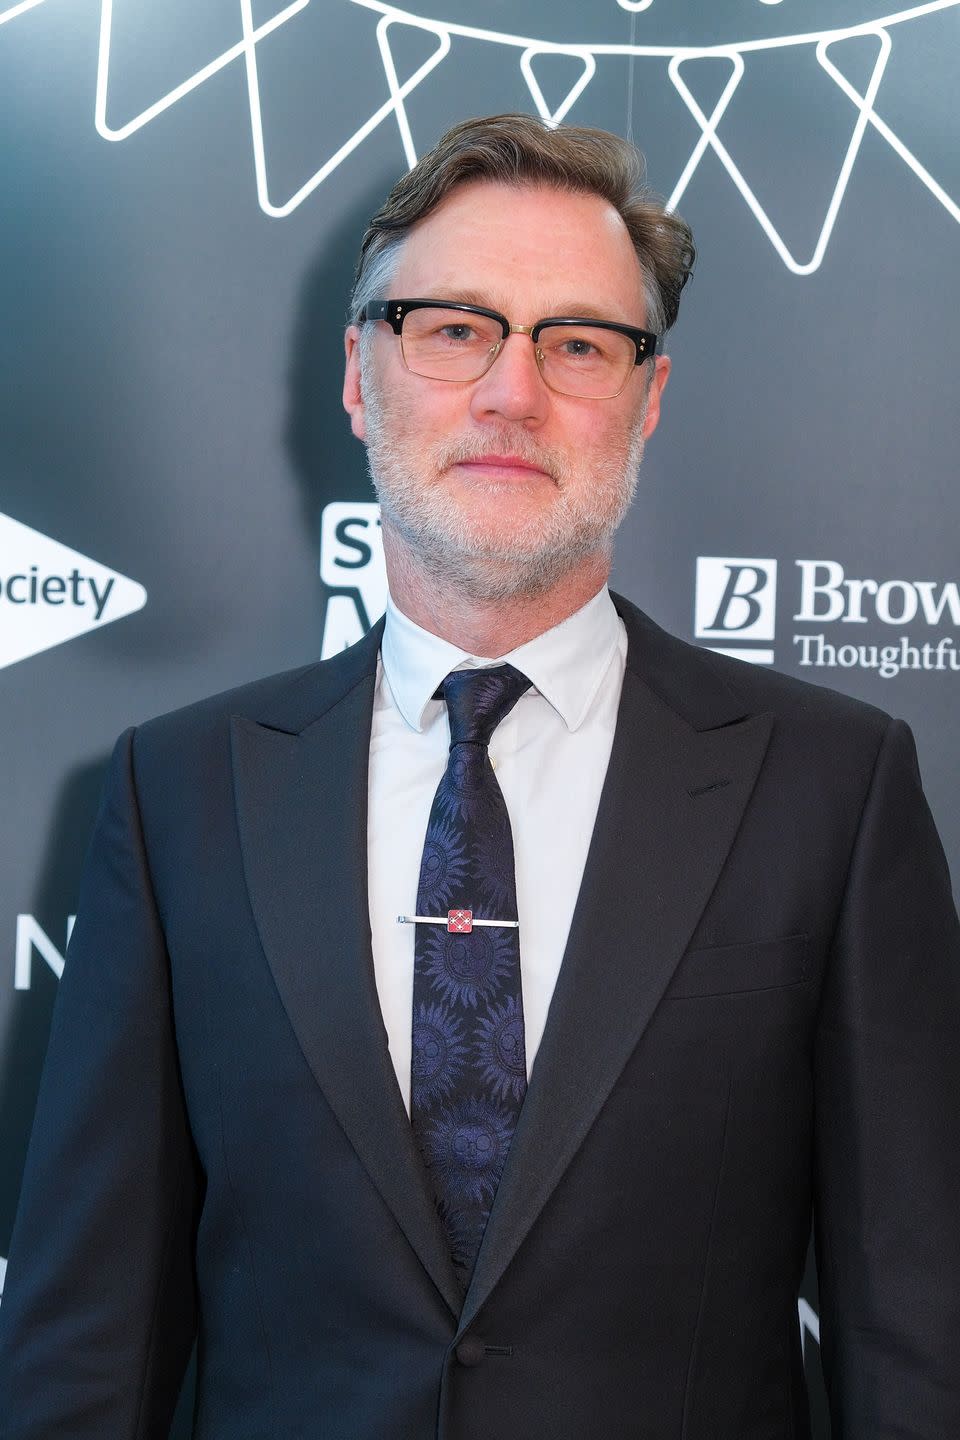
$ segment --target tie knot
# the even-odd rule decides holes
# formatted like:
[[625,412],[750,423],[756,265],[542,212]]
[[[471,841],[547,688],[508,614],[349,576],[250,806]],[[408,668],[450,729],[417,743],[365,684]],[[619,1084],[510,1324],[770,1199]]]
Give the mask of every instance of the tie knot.
[[447,705],[452,746],[465,741],[488,745],[494,731],[530,685],[528,678],[509,664],[496,667],[455,671],[448,674],[442,685],[443,695]]

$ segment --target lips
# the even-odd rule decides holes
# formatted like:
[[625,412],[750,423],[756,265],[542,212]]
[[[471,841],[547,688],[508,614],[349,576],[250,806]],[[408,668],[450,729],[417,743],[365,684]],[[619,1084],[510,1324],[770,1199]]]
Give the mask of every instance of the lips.
[[457,462],[458,468],[496,473],[505,478],[512,476],[516,478],[527,476],[541,475],[549,477],[548,471],[516,454],[506,454],[490,453]]

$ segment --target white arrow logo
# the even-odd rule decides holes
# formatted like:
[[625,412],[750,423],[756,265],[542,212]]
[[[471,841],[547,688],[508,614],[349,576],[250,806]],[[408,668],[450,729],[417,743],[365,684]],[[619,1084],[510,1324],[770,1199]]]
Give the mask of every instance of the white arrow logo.
[[147,593],[143,586],[0,512],[0,669],[140,610],[146,603]]

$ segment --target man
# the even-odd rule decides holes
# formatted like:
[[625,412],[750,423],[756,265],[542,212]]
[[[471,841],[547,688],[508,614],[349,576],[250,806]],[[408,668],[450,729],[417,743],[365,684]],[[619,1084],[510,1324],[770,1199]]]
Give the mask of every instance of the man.
[[163,1435],[195,1332],[199,1333],[195,1435],[203,1440],[472,1440],[509,1434],[521,1440],[778,1440],[809,1435],[795,1301],[813,1212],[821,1280],[821,1335],[835,1434],[845,1440],[960,1436],[960,941],[944,858],[925,804],[907,726],[845,697],[683,645],[605,588],[613,542],[670,373],[660,345],[693,260],[689,231],[641,191],[633,151],[613,136],[508,115],[458,126],[400,182],[366,233],[346,345],[345,403],[380,495],[391,601],[385,624],[337,659],[251,686],[140,727],[117,744],[56,1012],[0,1320],[0,1425],[6,1440]]

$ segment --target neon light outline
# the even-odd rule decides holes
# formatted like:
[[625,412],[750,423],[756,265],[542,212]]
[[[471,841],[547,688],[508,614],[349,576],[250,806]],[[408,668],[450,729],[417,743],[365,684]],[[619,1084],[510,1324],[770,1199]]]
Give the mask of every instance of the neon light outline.
[[[260,42],[307,7],[312,0],[295,0],[259,27],[253,25],[251,0],[240,0],[242,39],[120,127],[110,126],[106,118],[114,0],[102,0],[95,111],[95,126],[103,138],[116,142],[128,138],[232,62],[244,58],[258,199],[262,211],[273,218],[286,218],[392,113],[395,117],[407,166],[418,158],[404,102],[428,74],[447,56],[454,36],[520,49],[520,68],[537,112],[548,124],[559,124],[594,79],[598,57],[667,58],[671,83],[701,132],[667,203],[675,209],[708,148],[716,156],[786,268],[799,276],[812,274],[823,261],[867,126],[871,125],[953,219],[960,224],[960,206],[875,111],[875,102],[892,46],[889,28],[960,5],[960,0],[930,0],[857,25],[813,32],[696,47],[626,43],[602,44],[545,41],[417,15],[384,0],[346,0],[379,14],[376,36],[390,96],[287,201],[277,204],[270,199],[265,153],[256,48]],[[720,138],[717,128],[744,72],[744,55],[752,52],[813,44],[818,64],[855,108],[857,116],[810,260],[800,261],[794,256]],[[879,40],[878,55],[865,95],[856,90],[831,61],[828,50],[843,39],[872,34]],[[726,58],[732,63],[731,75],[709,118],[694,98],[681,73],[684,63],[701,58]],[[401,85],[398,79],[388,35],[393,25],[411,26],[437,36],[437,50]],[[533,70],[533,61],[546,53],[569,56],[582,62],[584,71],[552,113]],[[621,8],[633,12],[647,9],[654,0],[617,0]],[[44,0],[26,0],[0,17],[1,22]]]
[[[712,147],[763,231],[787,268],[798,276],[812,274],[822,262],[867,124],[868,112],[872,107],[892,46],[890,38],[886,31],[879,29],[880,48],[871,77],[866,100],[859,108],[857,118],[813,253],[811,260],[805,263],[796,260],[731,156],[681,78],[678,67],[690,56],[673,57],[668,68],[671,80],[700,127],[707,144]],[[671,209],[675,206],[683,192],[678,187],[671,198]],[[819,61],[824,41],[817,45],[817,57]]]
[[430,19],[401,9],[385,0],[347,0],[352,4],[392,16],[396,19],[466,38],[506,45],[515,48],[578,53],[586,49],[596,56],[670,57],[675,54],[710,56],[736,50],[741,53],[806,44],[817,44],[821,39],[834,40],[884,29],[929,14],[956,7],[960,0],[933,0],[850,26],[786,36],[731,42],[720,42],[712,46],[648,45],[629,43],[556,42],[492,31],[455,22]]
[[[124,140],[197,88],[225,67],[243,55],[249,42],[245,39],[230,47],[219,56],[118,129],[111,127],[106,120],[107,97],[113,10],[113,0],[102,0],[95,108],[95,127],[102,138],[116,142]],[[306,7],[311,0],[294,0],[290,5],[252,32],[252,43],[256,44]]]
[[[390,113],[397,114],[402,136],[408,137],[412,152],[412,140],[401,102],[446,55],[450,48],[449,36],[438,35],[440,42],[437,49],[402,86],[396,87],[397,77],[391,54],[387,79],[392,95],[285,203],[276,206],[270,199],[268,191],[256,55],[256,46],[261,32],[253,27],[251,0],[240,0],[244,32],[244,40],[253,143],[259,202],[265,213],[276,218],[285,218],[307,198]],[[377,26],[381,55],[390,52],[386,35],[389,25],[395,22],[393,16],[385,16]],[[437,33],[431,25],[418,26]],[[298,5],[309,0],[297,0]]]
[[532,59],[547,52],[531,47],[523,52],[520,59],[520,67],[527,85],[541,118],[551,126],[558,126],[590,82],[596,71],[596,59],[589,50],[581,52],[569,51],[571,58],[579,58],[583,64],[583,71],[555,111],[551,112],[532,68]]
[[0,25],[5,24],[20,15],[44,3],[44,0],[20,0],[20,3],[14,5],[5,11],[0,12]]

